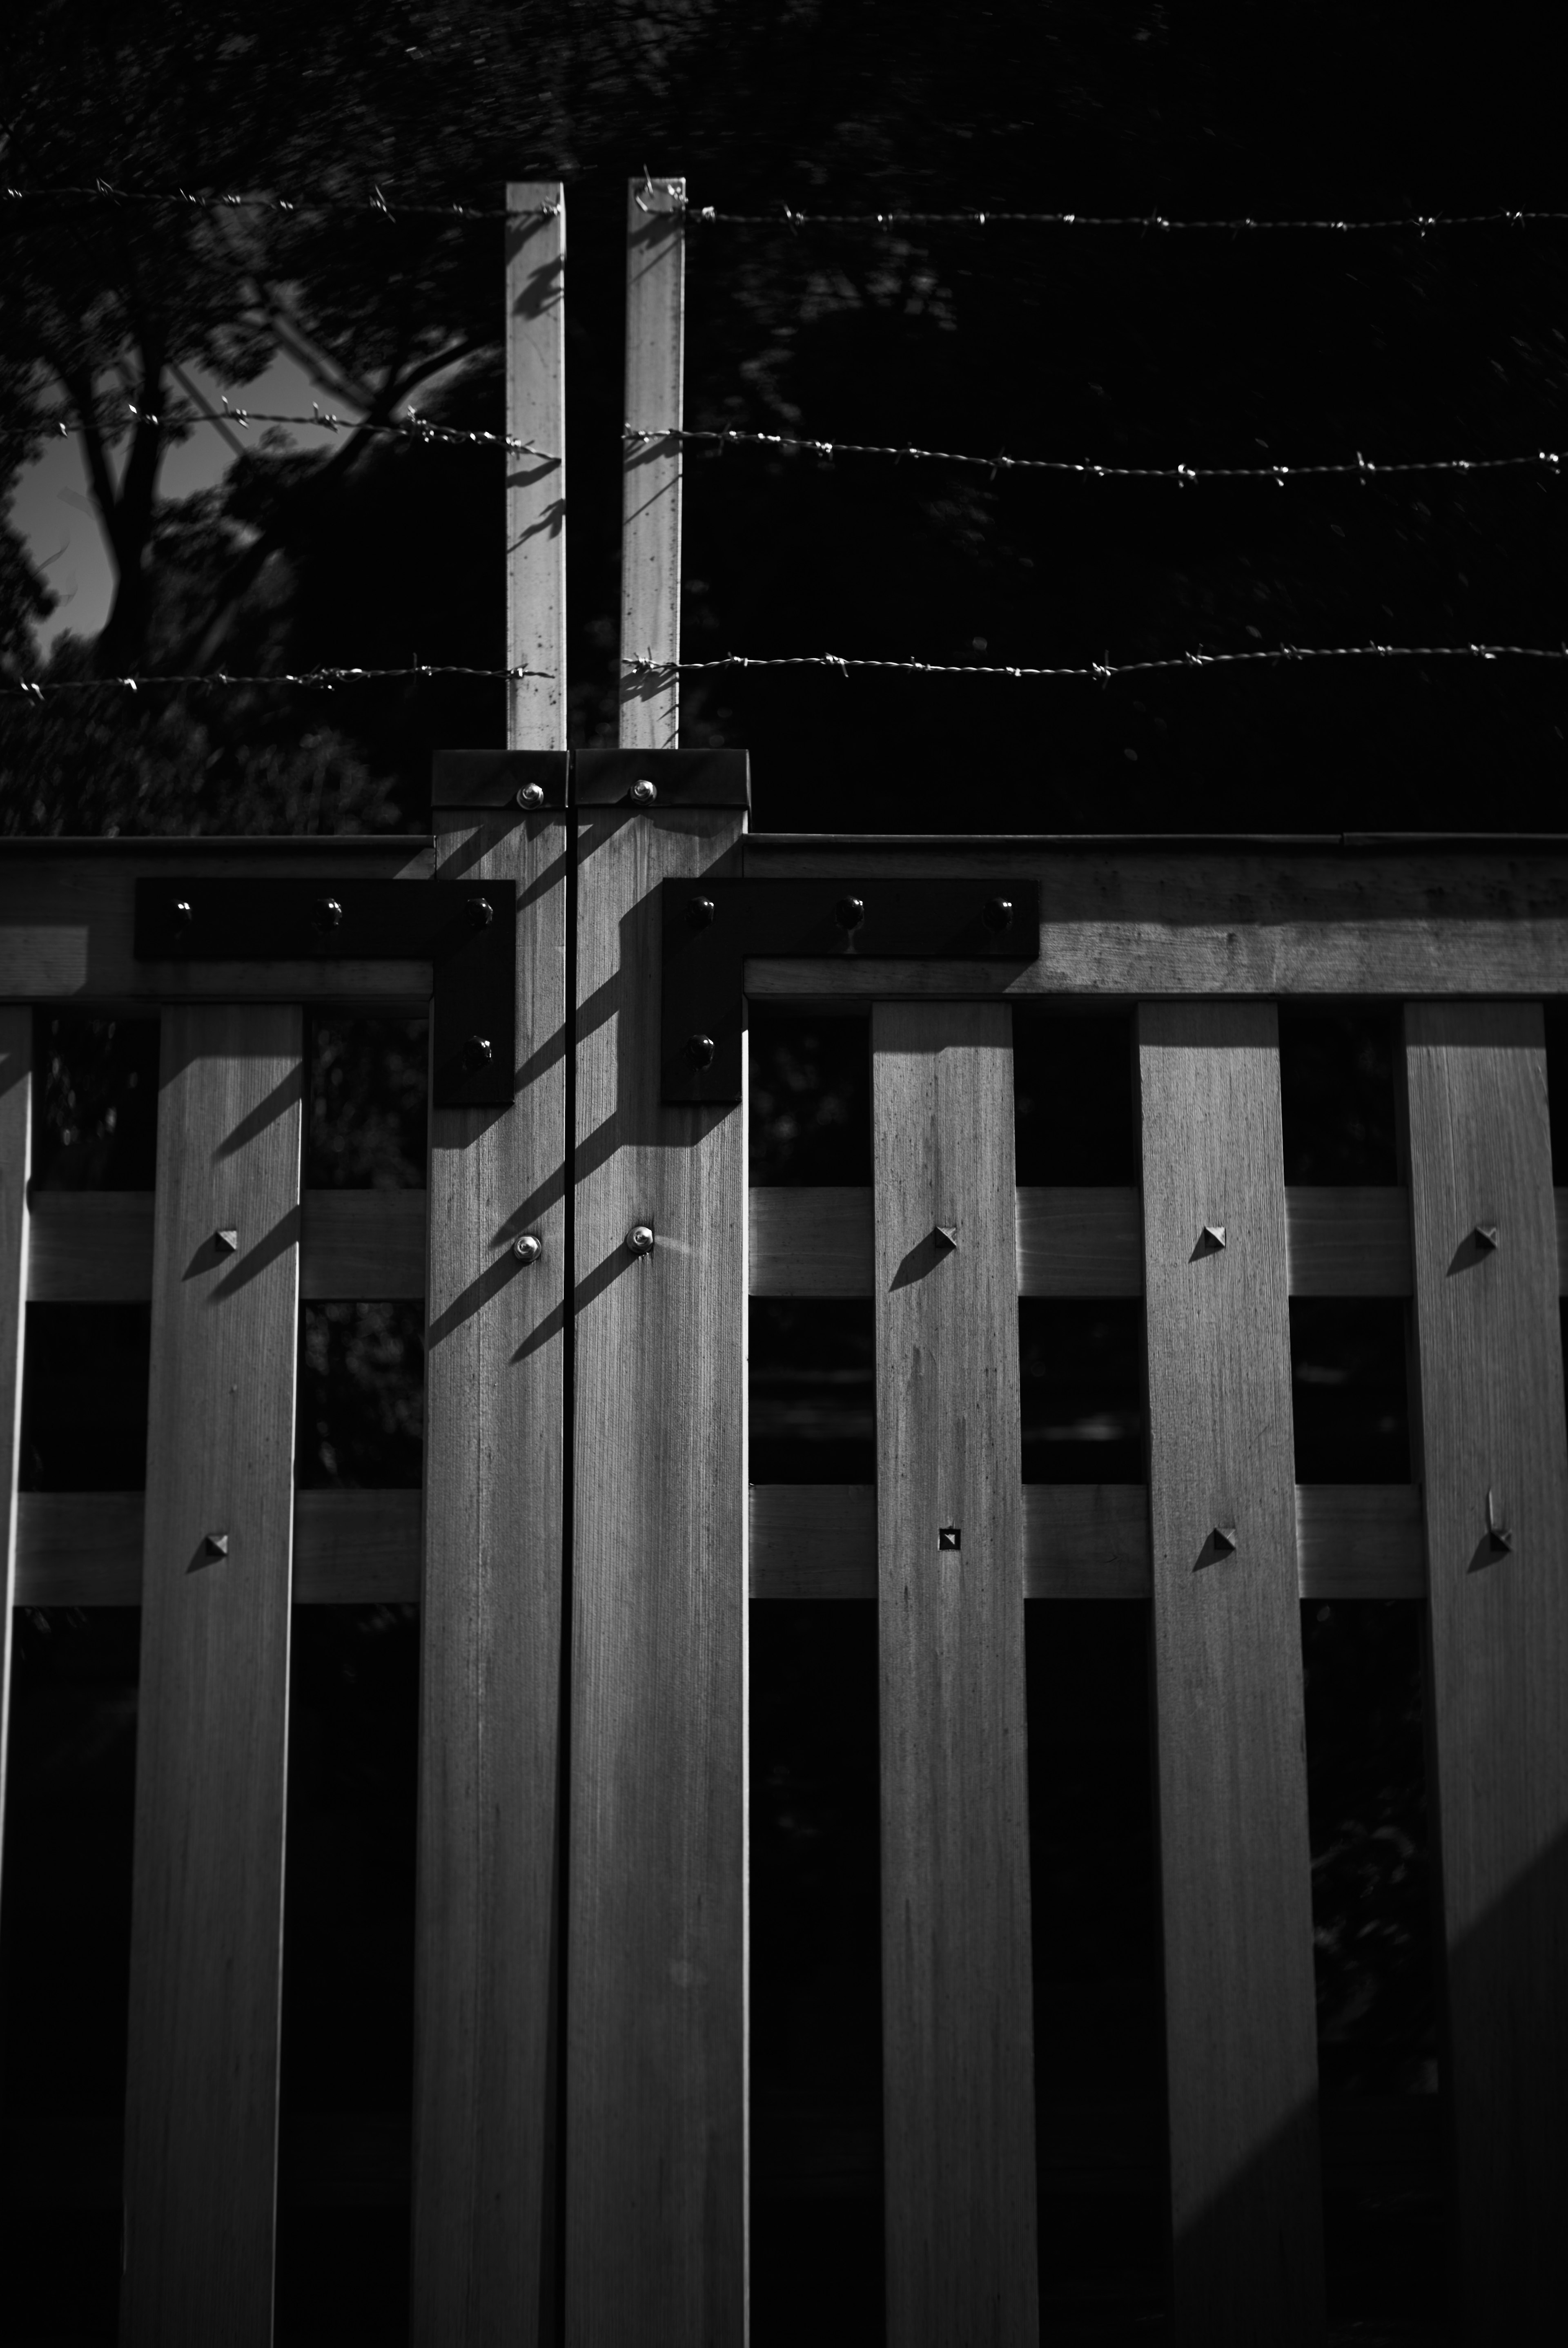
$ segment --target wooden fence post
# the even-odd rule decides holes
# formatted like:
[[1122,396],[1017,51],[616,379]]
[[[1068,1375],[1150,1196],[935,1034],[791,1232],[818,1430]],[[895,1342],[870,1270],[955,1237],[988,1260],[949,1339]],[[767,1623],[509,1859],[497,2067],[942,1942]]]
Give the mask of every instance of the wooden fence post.
[[[507,787],[434,811],[437,875],[518,882],[516,1097],[510,1108],[431,1110],[415,2042],[413,2331],[416,2348],[531,2343],[554,2338],[554,1999],[558,1936],[566,1244],[567,838],[563,808],[528,813]],[[509,685],[509,748],[565,749],[561,186],[550,182],[509,185],[507,291],[507,433],[542,448],[540,461],[507,455],[508,665],[550,671]],[[515,1243],[531,1235],[543,1251],[525,1262]]]
[[167,1006],[162,1018],[136,1795],[126,2139],[126,2247],[121,2337],[126,2348],[271,2347],[272,2308],[302,1141],[302,1015],[298,1006]]
[[1447,1970],[1447,2082],[1456,2157],[1455,2219],[1465,2348],[1547,2336],[1568,2288],[1568,1467],[1558,1297],[1559,1272],[1541,1011],[1536,1004],[1425,1004],[1405,1009],[1405,1074],[1428,1584],[1429,1723]]
[[676,435],[682,424],[685,228],[685,180],[680,178],[631,181],[628,196],[628,265],[625,374],[625,423],[629,437],[623,451],[622,594],[620,740],[630,747],[674,747],[678,738],[680,697],[682,444]]
[[[575,1508],[567,2108],[567,2336],[572,2343],[741,2343],[747,2323],[745,1898],[747,1774],[745,1360],[747,1205],[745,1108],[666,1107],[661,1099],[659,887],[663,879],[735,870],[743,811],[695,807],[590,808],[579,816]],[[622,745],[672,747],[678,704],[674,676],[636,677],[630,660],[674,661],[679,650],[679,448],[652,441],[628,448],[623,547]],[[680,422],[682,181],[637,182],[629,200],[627,421],[653,436]],[[651,1249],[633,1253],[628,1236],[641,1223],[654,1234]]]
[[883,1002],[873,1006],[884,2077],[887,2337],[904,2348],[1033,2348],[1039,2335],[1012,1065],[1008,1006]]
[[5,1619],[0,1625],[0,1860],[4,1852],[13,1612],[16,1588],[17,1471],[28,1251],[27,1186],[30,1169],[33,1014],[28,1006],[0,1008],[0,1504],[4,1509],[3,1580],[0,1583]]
[[1139,1015],[1158,1840],[1163,1926],[1175,2338],[1185,2348],[1317,2343],[1323,2328],[1314,1981],[1296,1550],[1285,1208],[1276,1013],[1272,1004],[1144,1003]]

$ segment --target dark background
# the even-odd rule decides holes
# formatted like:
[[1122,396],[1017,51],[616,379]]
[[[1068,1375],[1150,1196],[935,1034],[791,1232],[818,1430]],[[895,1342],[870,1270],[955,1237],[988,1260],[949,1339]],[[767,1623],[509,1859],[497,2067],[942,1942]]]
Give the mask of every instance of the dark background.
[[[447,423],[501,427],[502,227],[396,217],[399,201],[497,203],[506,177],[564,174],[568,186],[570,679],[574,741],[612,739],[617,620],[624,183],[631,172],[686,172],[693,203],[734,210],[1018,207],[1208,218],[1358,218],[1563,205],[1562,13],[1517,5],[1439,12],[1394,0],[1254,9],[1022,0],[964,8],[805,0],[784,5],[281,5],[243,23],[176,1],[93,8],[24,0],[11,16],[1,177],[18,185],[267,190],[359,206],[379,186],[395,211],[217,213],[77,200],[0,206],[8,296],[0,337],[0,480],[69,400],[178,407],[173,365],[210,366],[239,386],[292,335],[385,415],[405,396]],[[1117,463],[1232,464],[1508,455],[1553,447],[1563,436],[1565,224],[1360,232],[692,226],[686,422]],[[1549,469],[1371,483],[1106,484],[854,458],[692,451],[687,475],[685,654],[831,652],[959,662],[1081,663],[1294,644],[1563,643],[1562,480]],[[1563,765],[1564,669],[1553,664],[1374,661],[1067,682],[780,673],[688,678],[684,738],[750,747],[760,829],[1552,828]],[[159,507],[157,429],[103,440],[122,588],[101,642],[66,641],[52,674],[504,660],[500,454],[348,439],[327,458],[252,450],[215,492]],[[279,688],[0,701],[0,822],[12,830],[313,829],[423,824],[431,747],[501,739],[500,687],[428,684],[320,694]],[[15,541],[0,547],[0,662],[20,675],[39,585]]]

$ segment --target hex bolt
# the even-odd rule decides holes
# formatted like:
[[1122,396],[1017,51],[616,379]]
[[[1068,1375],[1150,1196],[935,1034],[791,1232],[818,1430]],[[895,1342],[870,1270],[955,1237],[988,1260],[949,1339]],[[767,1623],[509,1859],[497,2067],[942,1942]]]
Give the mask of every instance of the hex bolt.
[[466,925],[472,931],[478,932],[487,928],[494,921],[494,907],[487,898],[479,896],[468,899],[465,905],[465,918]]
[[210,1561],[223,1559],[229,1554],[230,1535],[225,1531],[208,1531],[203,1538],[203,1550],[205,1558]]
[[1473,1237],[1477,1251],[1483,1254],[1496,1251],[1500,1244],[1500,1232],[1498,1225],[1478,1225],[1474,1227]]
[[861,925],[865,919],[866,908],[865,901],[857,895],[847,895],[838,901],[835,908],[835,922],[846,933],[852,932]]
[[989,900],[983,908],[983,920],[986,926],[995,933],[1005,932],[1011,925],[1014,914],[1013,900],[999,895]]
[[631,784],[630,797],[634,803],[644,806],[651,805],[657,799],[658,794],[657,785],[651,779],[642,777]]
[[685,1057],[694,1069],[701,1070],[711,1066],[715,1056],[716,1046],[714,1038],[705,1034],[694,1033],[688,1037],[684,1048]]
[[515,802],[518,808],[527,810],[537,809],[544,805],[546,794],[543,788],[538,782],[528,782],[519,787],[515,794]]
[[518,1259],[525,1265],[532,1264],[539,1259],[543,1251],[542,1241],[538,1236],[530,1233],[518,1236],[514,1244],[514,1251]]
[[341,926],[343,919],[343,909],[340,901],[328,897],[317,901],[313,908],[313,916],[314,926],[323,930],[333,930]]
[[710,896],[697,896],[689,901],[687,908],[687,924],[695,932],[712,924],[716,917],[716,903]]
[[481,1035],[474,1035],[469,1036],[464,1047],[463,1058],[465,1068],[476,1072],[491,1065],[495,1056],[491,1040]]
[[627,1236],[626,1244],[628,1251],[634,1255],[645,1255],[651,1251],[655,1243],[655,1233],[652,1226],[645,1222],[640,1222],[632,1227]]
[[225,1255],[236,1252],[239,1245],[239,1237],[237,1228],[228,1227],[217,1230],[213,1236],[213,1244],[216,1254]]

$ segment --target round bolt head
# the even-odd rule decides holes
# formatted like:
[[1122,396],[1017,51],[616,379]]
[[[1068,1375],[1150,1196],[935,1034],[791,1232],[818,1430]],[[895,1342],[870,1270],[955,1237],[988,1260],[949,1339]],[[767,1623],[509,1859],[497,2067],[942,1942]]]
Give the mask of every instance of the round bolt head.
[[169,917],[172,927],[178,932],[189,929],[194,921],[193,908],[189,901],[181,899],[174,901],[169,909]]
[[477,932],[487,928],[494,921],[494,907],[486,897],[477,896],[466,901],[465,918],[468,929]]
[[847,895],[837,901],[835,910],[835,919],[837,925],[846,932],[852,932],[861,925],[865,918],[866,909],[865,901],[858,896]]
[[999,896],[989,901],[983,910],[983,919],[986,926],[995,933],[1005,932],[1011,925],[1014,913],[1013,901],[1006,897]]
[[542,1241],[536,1234],[525,1234],[518,1238],[514,1244],[514,1251],[518,1259],[524,1264],[530,1264],[538,1261],[543,1253]]
[[630,797],[638,805],[650,805],[656,801],[658,795],[657,785],[651,779],[644,778],[635,780],[631,786]]
[[695,1033],[688,1037],[684,1049],[686,1058],[693,1068],[700,1070],[711,1066],[715,1056],[716,1047],[714,1038],[704,1034]]
[[545,799],[544,788],[537,782],[528,782],[519,787],[515,795],[516,805],[524,809],[536,809],[543,806]]
[[626,1244],[629,1251],[635,1255],[643,1255],[652,1251],[655,1243],[655,1235],[652,1226],[647,1223],[638,1223],[632,1227],[627,1237]]
[[334,929],[341,925],[343,918],[343,909],[341,901],[329,897],[316,901],[313,915],[314,925],[320,929],[328,930]]
[[697,896],[689,901],[687,908],[687,924],[695,932],[712,924],[716,917],[716,903],[710,896]]
[[471,1071],[477,1071],[489,1066],[494,1058],[493,1045],[488,1038],[475,1035],[468,1038],[464,1048],[464,1066]]

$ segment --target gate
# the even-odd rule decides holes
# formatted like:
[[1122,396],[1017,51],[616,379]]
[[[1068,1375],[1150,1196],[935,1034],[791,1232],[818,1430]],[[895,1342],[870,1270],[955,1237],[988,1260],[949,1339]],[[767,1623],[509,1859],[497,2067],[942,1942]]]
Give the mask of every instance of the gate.
[[[1568,992],[1568,857],[1559,840],[859,840],[749,836],[744,757],[675,750],[680,371],[678,190],[649,181],[631,205],[622,750],[564,750],[559,456],[509,480],[511,750],[438,760],[430,834],[395,840],[5,842],[0,871],[0,1292],[12,1605],[141,1606],[120,2327],[134,2348],[262,2348],[272,2332],[291,1604],[418,1600],[420,1665],[412,2206],[414,2340],[734,2345],[749,2325],[747,1607],[794,1597],[876,1602],[886,2338],[900,2348],[1030,2343],[1040,2328],[1036,2219],[1060,2150],[1034,2101],[1030,1950],[1051,1919],[1029,1870],[1024,1616],[1102,1597],[1147,1610],[1162,1960],[1171,2336],[1197,2348],[1322,2337],[1320,2147],[1298,1601],[1402,1598],[1420,1604],[1444,1982],[1442,2140],[1465,2343],[1518,2342],[1563,2298],[1568,2198],[1568,1470],[1542,1003]],[[423,1494],[294,1490],[293,1422],[302,1301],[423,1298],[427,1352]],[[153,1337],[145,1494],[15,1492],[26,1303],[148,1300]],[[747,1485],[747,1300],[866,1297],[876,1327],[876,1487]],[[32,1017],[36,1005],[159,1010],[157,1193],[28,1194]],[[302,1012],[431,1010],[432,1104],[425,1195],[302,1189]],[[1025,1484],[1020,1437],[1020,1297],[1143,1299],[1145,1481],[1139,1487]],[[868,1189],[747,1189],[746,1005],[855,1008],[870,1019],[875,1164]],[[1291,1298],[1408,1299],[1415,1469],[1409,1487],[1296,1485],[1288,1346]],[[1132,1020],[1141,1182],[1116,1190],[1020,1188],[1013,1156],[1013,1014],[1030,1004],[1123,1007]],[[1403,1186],[1376,1191],[1285,1185],[1276,1006],[1297,1000],[1397,1007]],[[518,190],[508,265],[510,432],[559,450],[559,191]]]
[[[886,2337],[902,2344],[1036,2336],[1023,1610],[1104,1595],[1149,1604],[1175,2336],[1203,2343],[1320,2336],[1319,2160],[1298,1598],[1420,1598],[1445,1962],[1445,2128],[1468,2341],[1524,2337],[1560,2284],[1564,2139],[1564,1581],[1568,1474],[1541,1002],[1568,984],[1567,862],[1500,843],[850,843],[746,837],[741,757],[608,753],[561,757],[469,753],[440,763],[433,841],[10,843],[4,859],[5,1360],[15,1425],[23,1299],[151,1298],[152,1375],[146,1496],[21,1494],[12,1516],[15,1603],[141,1602],[131,2017],[126,2113],[124,2337],[163,2343],[271,2336],[290,1601],[419,1595],[421,1671],[414,2291],[416,2340],[547,2337],[559,2305],[570,2340],[740,2342],[747,2326],[746,1599],[875,1595],[879,1634]],[[292,1489],[299,1300],[425,1292],[428,1345],[425,1497]],[[26,1192],[31,1003],[162,1004],[157,1198]],[[428,1196],[301,1193],[302,1005],[425,1003],[436,988]],[[876,1315],[876,1488],[746,1486],[746,1296],[870,1296]],[[1143,1296],[1147,1488],[1024,1486],[1020,1465],[1019,1296]],[[870,1192],[746,1190],[744,1002],[863,1006],[871,1017],[875,1177]],[[1350,995],[1402,1003],[1403,1191],[1286,1189],[1282,1177],[1276,1000]],[[1420,1466],[1415,1488],[1296,1486],[1291,1434],[1290,1297],[1409,1297]],[[1142,1194],[1015,1187],[1010,1019],[1033,998],[1132,1005]]]

